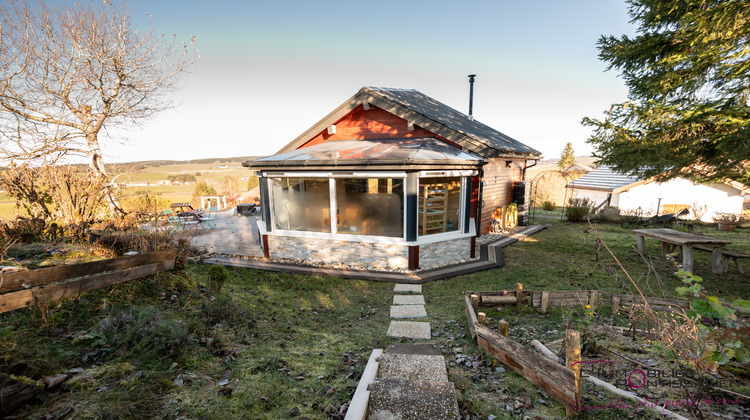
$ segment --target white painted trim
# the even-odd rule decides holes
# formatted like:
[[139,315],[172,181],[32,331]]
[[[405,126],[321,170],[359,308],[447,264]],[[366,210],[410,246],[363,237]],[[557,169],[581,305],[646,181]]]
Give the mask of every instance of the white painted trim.
[[419,177],[462,177],[477,176],[479,171],[474,170],[437,170],[433,171],[419,171]]
[[413,242],[409,242],[402,238],[377,236],[355,235],[341,234],[333,235],[328,233],[320,232],[277,230],[270,232],[266,231],[264,223],[258,222],[259,233],[268,236],[291,237],[307,239],[315,239],[333,241],[345,241],[363,243],[373,243],[388,244],[408,246],[416,246],[469,238],[476,235],[476,224],[474,218],[471,217],[469,233],[464,234],[459,231],[448,232],[424,236]]
[[267,178],[406,178],[406,172],[401,171],[379,172],[357,171],[353,171],[351,172],[267,172],[262,175]]
[[336,221],[337,217],[337,203],[336,194],[335,179],[329,177],[329,201],[330,223],[331,227],[330,228],[332,235],[337,235],[337,225]]

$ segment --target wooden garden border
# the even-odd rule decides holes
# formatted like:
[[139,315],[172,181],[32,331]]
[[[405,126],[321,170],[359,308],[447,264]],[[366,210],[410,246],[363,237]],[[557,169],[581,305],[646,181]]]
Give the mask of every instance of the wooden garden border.
[[[600,305],[612,305],[613,312],[621,307],[631,307],[644,304],[644,300],[641,296],[603,292],[596,290],[564,290],[562,291],[521,291],[521,306],[530,300],[533,307],[540,308],[541,313],[546,313],[549,308],[560,306],[580,306],[589,305],[594,308]],[[476,295],[478,300],[478,307],[519,306],[518,300],[519,292],[518,288],[523,286],[517,286],[517,291],[501,291],[469,292],[466,296]],[[685,300],[667,299],[651,297],[647,297],[646,300],[653,311],[675,311],[681,308],[690,309],[690,302]]]
[[38,302],[48,302],[115,284],[148,276],[161,271],[168,271],[174,269],[176,255],[176,251],[166,251],[143,254],[77,264],[53,267],[27,271],[22,271],[0,274],[0,301],[0,313],[6,312],[34,305]]
[[[566,367],[558,364],[544,356],[508,338],[508,324],[503,320],[499,321],[498,332],[493,331],[485,325],[485,317],[483,313],[477,313],[480,301],[480,295],[473,293],[468,293],[465,297],[466,312],[468,324],[473,338],[480,347],[531,382],[539,387],[565,406],[569,416],[577,415],[576,407],[581,395],[580,380],[580,365],[574,362],[580,362],[580,339],[577,331],[570,330],[566,331]],[[528,301],[528,292],[524,292],[520,283],[515,292],[483,292],[484,296],[501,298],[514,305]],[[517,300],[516,296],[522,297]]]
[[[566,360],[563,366],[532,350],[508,338],[508,323],[504,320],[499,321],[497,333],[485,325],[485,314],[477,311],[482,307],[513,306],[518,313],[524,304],[531,302],[533,307],[538,307],[542,313],[546,313],[549,308],[557,306],[579,306],[590,305],[592,309],[601,304],[611,305],[614,312],[620,307],[631,307],[644,304],[644,299],[640,296],[602,292],[597,290],[543,291],[523,291],[523,284],[517,284],[516,290],[504,291],[467,292],[464,298],[466,315],[472,339],[484,350],[539,387],[565,406],[568,417],[577,415],[577,403],[581,398],[580,364],[575,362],[581,361],[579,332],[572,330],[566,330],[565,341]],[[658,311],[673,311],[679,308],[689,308],[689,301],[674,300],[646,297],[651,309]]]

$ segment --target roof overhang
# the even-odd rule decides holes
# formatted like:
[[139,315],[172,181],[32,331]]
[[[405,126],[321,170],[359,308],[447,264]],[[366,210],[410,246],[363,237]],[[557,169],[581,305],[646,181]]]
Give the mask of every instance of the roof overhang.
[[336,171],[357,170],[422,170],[449,169],[454,170],[477,169],[489,162],[474,154],[468,153],[435,138],[410,138],[406,139],[356,140],[337,140],[299,149],[295,149],[270,156],[246,161],[242,166],[262,170],[332,170]]

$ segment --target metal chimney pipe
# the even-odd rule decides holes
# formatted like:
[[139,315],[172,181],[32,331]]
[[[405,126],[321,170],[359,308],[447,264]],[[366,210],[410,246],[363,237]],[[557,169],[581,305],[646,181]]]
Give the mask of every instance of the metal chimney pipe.
[[476,75],[474,74],[470,74],[472,75],[468,75],[469,79],[470,87],[469,110],[468,116],[470,120],[473,120],[473,99],[474,83]]

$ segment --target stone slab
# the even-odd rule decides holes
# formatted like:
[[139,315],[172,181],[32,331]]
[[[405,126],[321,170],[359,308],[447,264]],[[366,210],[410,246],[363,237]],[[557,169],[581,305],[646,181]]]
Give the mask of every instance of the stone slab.
[[390,307],[390,317],[395,319],[408,318],[423,318],[427,316],[426,310],[423,305],[398,305]]
[[391,354],[383,353],[380,357],[379,361],[378,378],[388,379],[393,378],[403,379],[419,383],[428,383],[449,382],[447,372],[445,360],[442,355],[419,355]]
[[395,284],[393,292],[396,293],[415,293],[422,294],[422,285],[418,284]]
[[393,321],[392,321],[388,329],[387,335],[391,337],[401,338],[402,337],[416,339],[431,339],[431,328],[428,322]]
[[412,381],[394,378],[378,379],[370,386],[370,397],[367,420],[423,419],[438,419],[442,420],[455,419],[460,419],[454,385],[449,382],[444,382],[425,384],[416,384]]
[[393,298],[393,305],[425,305],[424,295],[395,295]]
[[442,354],[440,350],[436,345],[427,343],[394,343],[386,348],[383,353],[386,354],[395,354],[418,355],[430,355],[441,356]]

